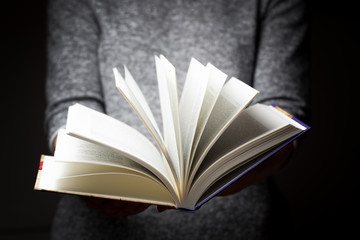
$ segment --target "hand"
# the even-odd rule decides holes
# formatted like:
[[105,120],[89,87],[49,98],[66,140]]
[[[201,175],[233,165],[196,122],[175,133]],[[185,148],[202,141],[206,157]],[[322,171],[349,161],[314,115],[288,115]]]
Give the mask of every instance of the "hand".
[[124,217],[137,214],[142,212],[147,209],[150,205],[150,204],[141,203],[118,200],[107,199],[92,197],[82,197],[82,199],[86,204],[88,207],[97,211],[106,216],[110,216],[114,217],[116,216],[120,216]]
[[272,175],[278,171],[283,165],[287,161],[294,149],[293,144],[289,144],[283,148],[272,156],[247,173],[237,181],[236,181],[217,195],[218,196],[225,196],[229,195],[234,194],[249,186],[262,180]]
[[52,146],[54,151],[56,149],[57,139],[58,136],[56,135],[53,141],[53,145]]
[[157,207],[158,212],[160,213],[165,211],[166,210],[176,209],[174,207],[159,205]]
[[[82,199],[86,204],[90,208],[95,210],[106,216],[110,216],[114,217],[116,216],[120,216],[124,217],[137,214],[142,212],[148,208],[151,205],[149,204],[133,202],[118,200],[107,199],[92,197],[82,197]],[[171,209],[176,209],[168,206],[157,205],[157,209],[159,213]]]

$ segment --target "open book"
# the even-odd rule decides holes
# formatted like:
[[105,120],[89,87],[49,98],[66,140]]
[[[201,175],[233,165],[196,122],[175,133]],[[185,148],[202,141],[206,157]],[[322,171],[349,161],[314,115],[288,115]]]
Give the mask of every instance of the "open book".
[[282,111],[278,107],[258,104],[245,108],[259,92],[236,78],[230,78],[211,64],[203,65],[194,59],[191,60],[180,102],[178,98],[176,76],[174,67],[163,55],[155,58],[164,133],[161,133],[147,102],[134,79],[125,66],[125,79],[115,67],[114,71],[116,86],[136,112],[146,126],[157,144],[157,146],[135,129],[109,116],[78,104],[69,107],[66,129],[59,131],[54,156],[42,156],[35,189],[132,201],[172,206],[178,208],[193,210],[197,208],[284,146],[306,131],[309,127]]

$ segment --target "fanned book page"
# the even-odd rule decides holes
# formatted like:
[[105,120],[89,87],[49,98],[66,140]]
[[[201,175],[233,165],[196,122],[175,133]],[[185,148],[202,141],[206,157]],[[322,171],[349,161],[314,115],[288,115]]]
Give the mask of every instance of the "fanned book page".
[[259,104],[246,108],[259,91],[233,77],[226,81],[227,75],[210,63],[204,65],[195,59],[191,59],[180,102],[178,98],[176,71],[174,66],[163,55],[154,57],[159,88],[159,95],[163,121],[163,134],[159,129],[149,105],[129,70],[125,67],[125,78],[114,68],[115,85],[144,123],[157,144],[157,146],[135,129],[116,119],[78,104],[69,107],[66,129],[59,132],[54,156],[42,156],[35,189],[65,193],[131,201],[170,206],[181,209],[192,210],[196,209],[216,195],[234,181],[241,181],[242,176],[309,129],[309,127],[286,113],[278,107]]

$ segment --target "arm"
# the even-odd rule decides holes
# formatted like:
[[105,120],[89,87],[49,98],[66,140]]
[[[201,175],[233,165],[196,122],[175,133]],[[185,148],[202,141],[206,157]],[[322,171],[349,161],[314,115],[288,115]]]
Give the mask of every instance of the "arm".
[[102,87],[98,78],[97,55],[98,40],[100,32],[96,23],[90,7],[85,1],[49,1],[48,12],[47,64],[46,98],[47,106],[45,116],[45,128],[47,132],[49,144],[51,148],[58,129],[65,126],[68,107],[76,102],[83,104],[100,111],[104,111],[103,106]]
[[[65,0],[55,1],[49,1],[48,16],[48,63],[46,89],[46,95],[47,105],[45,123],[49,144],[51,149],[55,149],[57,131],[66,125],[67,111],[68,107],[76,102],[83,104],[99,111],[104,111],[104,106],[101,83],[99,78],[97,52],[100,30],[93,12],[89,3],[84,0],[69,1]],[[145,204],[94,198],[90,197],[83,197],[84,202],[90,207],[106,215],[126,216],[138,213],[144,211],[149,205]]]
[[[305,40],[307,28],[304,1],[299,1],[271,1],[265,8],[261,19],[258,42],[257,63],[254,70],[253,85],[262,93],[253,101],[268,104],[276,104],[290,113],[301,119],[306,116],[307,105],[308,73],[309,69],[307,45]],[[222,196],[233,194],[276,173],[290,157],[294,148],[293,144],[290,144],[262,163],[254,169],[242,177],[241,181],[237,181],[221,193]]]
[[254,69],[253,84],[255,88],[261,92],[255,100],[255,102],[261,102],[267,104],[276,104],[293,115],[301,119],[306,117],[309,80],[309,46],[307,40],[307,20],[305,0],[289,0],[285,1],[275,0],[268,3],[260,17],[256,65]]

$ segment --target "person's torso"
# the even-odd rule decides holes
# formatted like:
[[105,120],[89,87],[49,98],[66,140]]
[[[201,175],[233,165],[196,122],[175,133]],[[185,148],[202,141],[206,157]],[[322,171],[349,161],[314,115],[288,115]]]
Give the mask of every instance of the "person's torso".
[[179,94],[180,96],[191,56],[195,58],[204,64],[210,62],[231,77],[236,77],[251,85],[254,64],[256,60],[256,42],[260,7],[258,1],[223,1],[219,0],[211,1],[202,0],[196,1],[164,1],[160,0],[154,1],[95,1],[93,7],[96,20],[100,28],[100,41],[98,49],[98,61],[103,89],[106,111],[110,115],[139,128],[143,133],[147,132],[130,106],[124,99],[115,86],[112,68],[117,66],[122,72],[124,63],[128,68],[140,86],[160,126],[162,125],[158,94],[154,56],[162,54],[175,66],[177,73]]

